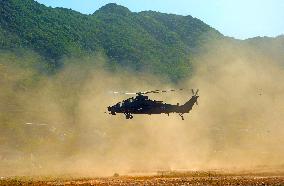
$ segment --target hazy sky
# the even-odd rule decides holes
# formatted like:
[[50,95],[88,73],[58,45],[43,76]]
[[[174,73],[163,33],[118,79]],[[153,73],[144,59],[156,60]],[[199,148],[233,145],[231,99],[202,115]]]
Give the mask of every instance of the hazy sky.
[[102,6],[108,3],[116,3],[127,7],[132,11],[138,12],[145,10],[153,10],[167,13],[171,13],[183,15],[191,15],[200,19],[218,30],[225,35],[237,38],[243,39],[258,36],[276,36],[284,33],[284,0],[111,0],[113,1],[107,0],[36,0],[39,2],[49,6],[70,8],[86,14],[90,14],[92,13]]

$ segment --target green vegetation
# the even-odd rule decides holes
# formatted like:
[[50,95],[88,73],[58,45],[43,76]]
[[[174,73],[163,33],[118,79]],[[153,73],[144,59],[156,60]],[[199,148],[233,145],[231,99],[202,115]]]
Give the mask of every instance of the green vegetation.
[[138,13],[132,13],[127,8],[114,4],[109,4],[101,8],[92,15],[85,15],[72,10],[61,8],[53,8],[47,7],[38,3],[33,0],[1,0],[0,15],[0,48],[5,49],[26,48],[31,49],[40,54],[45,60],[48,65],[47,71],[54,71],[62,66],[61,59],[65,57],[75,57],[92,54],[99,52],[105,54],[109,60],[121,66],[126,66],[134,70],[149,72],[168,76],[173,80],[177,80],[189,75],[192,69],[191,62],[191,57],[200,45],[211,39],[222,37],[220,33],[196,18],[189,16],[180,16],[149,11]]

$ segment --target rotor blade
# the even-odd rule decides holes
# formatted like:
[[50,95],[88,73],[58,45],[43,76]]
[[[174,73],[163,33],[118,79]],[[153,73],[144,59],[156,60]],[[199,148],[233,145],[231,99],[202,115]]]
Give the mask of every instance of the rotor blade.
[[153,90],[155,91],[150,91],[148,92],[155,93],[168,92],[164,90]]
[[169,90],[160,90],[160,92],[164,93],[169,92],[180,91],[184,89],[171,89]]
[[[145,92],[140,92],[140,94],[145,94],[154,93],[152,91],[149,91]],[[139,93],[138,92],[138,94],[139,94]]]
[[155,91],[151,91],[141,92],[143,94],[155,93],[159,93],[159,91],[157,90],[153,90]]
[[172,91],[175,91],[173,90],[153,90],[155,91],[150,91],[144,92],[144,94],[153,93],[164,93]]
[[116,94],[125,94],[125,92],[112,91],[109,91],[109,93]]
[[136,94],[138,93],[126,92],[120,92],[114,91],[110,91],[110,93],[117,94],[124,94],[131,95]]
[[114,94],[124,94],[129,95],[142,94],[157,93],[155,94],[160,93],[166,93],[168,92],[181,91],[185,89],[170,89],[168,90],[148,90],[148,91],[133,93],[135,92],[126,92],[110,91],[110,92]]
[[136,95],[138,93],[131,93],[127,92],[123,94],[130,95]]
[[195,90],[191,89],[193,95],[195,95],[194,91]]

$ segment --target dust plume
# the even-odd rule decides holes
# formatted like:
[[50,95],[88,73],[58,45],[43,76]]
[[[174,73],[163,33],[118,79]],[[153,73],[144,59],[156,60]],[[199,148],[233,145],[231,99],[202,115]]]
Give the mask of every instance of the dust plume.
[[283,127],[282,123],[283,119],[284,104],[283,99],[284,85],[281,83],[284,79],[283,66],[269,56],[259,52],[257,48],[254,48],[249,45],[238,45],[230,43],[226,41],[221,41],[207,46],[211,49],[198,58],[198,62],[194,78],[190,80],[189,85],[197,86],[202,90],[200,93],[200,106],[198,109],[198,115],[192,115],[192,122],[201,125],[208,146],[206,166],[220,168],[225,167],[251,169],[261,166],[283,167],[283,160],[284,148],[282,147],[283,141]]
[[[204,51],[194,57],[194,69],[193,76],[176,84],[172,83],[165,79],[146,72],[134,72],[118,67],[111,69],[108,65],[109,61],[102,55],[96,55],[80,59],[64,59],[65,67],[59,72],[54,75],[44,75],[33,68],[10,64],[10,60],[19,61],[34,61],[33,65],[42,60],[34,56],[24,58],[9,54],[2,54],[1,63],[1,113],[0,117],[1,123],[0,141],[1,151],[0,175],[60,175],[69,174],[77,176],[102,176],[111,175],[115,172],[126,174],[136,172],[153,172],[161,170],[255,169],[259,166],[278,167],[283,165],[284,148],[282,147],[284,130],[282,123],[284,104],[283,98],[284,86],[280,83],[284,80],[283,69],[279,64],[249,45],[241,44],[233,44],[228,41],[217,41],[203,47]],[[186,116],[184,121],[176,114],[167,115],[135,116],[133,120],[126,120],[123,115],[112,116],[105,113],[107,107],[127,98],[123,96],[113,95],[110,91],[129,91],[133,92],[169,88],[185,88],[186,91],[173,94],[151,95],[151,98],[174,104],[178,103],[183,104],[191,97],[191,88],[200,88],[199,106],[194,106],[193,110]]]

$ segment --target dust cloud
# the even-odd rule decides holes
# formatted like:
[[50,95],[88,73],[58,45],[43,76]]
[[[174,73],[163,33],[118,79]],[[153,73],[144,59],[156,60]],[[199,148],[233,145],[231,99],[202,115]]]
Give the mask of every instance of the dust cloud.
[[[1,127],[0,148],[0,176],[13,175],[63,175],[86,176],[109,176],[117,172],[121,174],[153,172],[160,170],[252,170],[265,167],[276,169],[283,169],[284,162],[283,157],[284,153],[283,142],[284,128],[282,124],[283,119],[284,103],[283,95],[284,87],[282,82],[284,78],[283,67],[256,49],[245,44],[233,44],[228,41],[219,41],[203,46],[204,50],[201,54],[194,57],[194,69],[193,76],[176,84],[171,83],[166,79],[160,78],[152,74],[133,72],[118,67],[114,70],[107,67],[108,63],[107,59],[101,55],[92,56],[81,59],[65,59],[66,66],[59,72],[53,75],[43,75],[36,69],[21,65],[27,61],[36,63],[41,60],[33,55],[25,58],[9,54],[1,54],[0,117]],[[155,95],[150,95],[151,98],[174,104],[178,103],[183,104],[191,97],[191,89],[200,88],[199,106],[195,105],[190,113],[186,115],[184,122],[177,114],[144,116],[134,115],[134,120],[126,120],[123,115],[112,116],[106,113],[108,107],[128,97],[123,95],[113,95],[111,91],[128,91],[132,92],[170,88],[185,88],[183,92]],[[11,61],[21,61],[20,65],[11,63]]]

